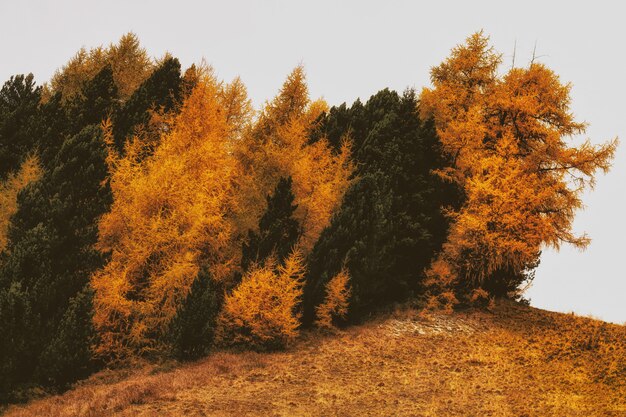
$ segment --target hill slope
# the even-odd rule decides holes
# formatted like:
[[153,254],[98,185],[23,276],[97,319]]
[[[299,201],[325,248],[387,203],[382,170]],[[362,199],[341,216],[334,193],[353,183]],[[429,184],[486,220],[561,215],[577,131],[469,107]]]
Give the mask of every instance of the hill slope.
[[491,311],[467,311],[450,315],[436,314],[424,319],[411,309],[398,311],[329,336],[307,333],[298,344],[285,352],[267,354],[218,352],[201,361],[169,370],[144,368],[133,371],[108,371],[99,373],[63,395],[48,398],[8,410],[6,416],[91,416],[108,415],[131,416],[203,415],[216,416],[365,416],[372,415],[443,416],[626,416],[626,327],[574,316],[548,312],[510,303],[503,303]]

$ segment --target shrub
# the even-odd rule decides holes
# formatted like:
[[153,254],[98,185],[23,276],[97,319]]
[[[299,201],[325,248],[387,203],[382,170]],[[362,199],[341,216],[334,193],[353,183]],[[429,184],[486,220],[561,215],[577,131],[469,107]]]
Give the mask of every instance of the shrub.
[[345,319],[348,313],[349,301],[351,294],[351,289],[349,283],[350,278],[347,270],[345,267],[329,281],[326,286],[326,296],[324,302],[316,307],[316,317],[317,315],[316,325],[323,329],[332,329],[340,321]]
[[284,265],[277,265],[273,257],[269,258],[263,266],[255,266],[246,273],[238,287],[230,294],[226,296],[223,308],[218,319],[218,339],[222,344],[248,347],[259,350],[271,350],[283,348],[297,337],[300,324],[300,315],[296,310],[301,298],[304,273],[304,261],[299,249],[295,249],[285,260]]
[[485,307],[489,305],[490,301],[490,296],[488,292],[481,288],[477,288],[472,290],[469,296],[469,304],[478,307]]

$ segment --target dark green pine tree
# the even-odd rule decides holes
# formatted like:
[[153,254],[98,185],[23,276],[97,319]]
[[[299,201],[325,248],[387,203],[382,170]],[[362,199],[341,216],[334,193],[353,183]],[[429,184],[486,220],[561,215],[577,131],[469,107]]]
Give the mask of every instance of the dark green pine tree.
[[349,316],[353,320],[381,305],[405,299],[420,293],[425,269],[445,240],[448,224],[442,213],[442,206],[455,204],[459,197],[454,188],[441,182],[431,172],[447,163],[440,157],[439,144],[432,124],[423,122],[418,118],[417,99],[413,90],[401,96],[387,89],[375,94],[364,106],[358,101],[350,108],[343,106],[332,109],[322,120],[317,136],[327,135],[331,143],[338,143],[342,135],[349,132],[353,140],[353,158],[357,167],[355,174],[356,181],[348,190],[339,211],[333,218],[329,227],[324,230],[310,256],[308,276],[303,299],[306,323],[313,321],[314,307],[322,301],[325,294],[325,285],[331,277],[340,271],[345,262],[351,276],[352,296]]
[[275,188],[273,194],[267,196],[267,208],[259,222],[259,233],[249,231],[247,242],[243,244],[241,265],[244,272],[254,263],[260,263],[273,253],[276,257],[277,262],[282,263],[292,250],[300,235],[300,227],[293,214],[297,206],[293,204],[295,198],[292,189],[292,179],[289,177],[280,179]]
[[150,110],[160,111],[166,113],[176,110],[183,98],[183,81],[181,77],[181,66],[177,58],[167,58],[137,89],[115,115],[114,120],[113,134],[117,148],[121,153],[126,139],[133,134],[134,129],[139,126],[146,127],[150,119]]
[[45,378],[46,382],[52,383],[56,387],[65,387],[69,384],[90,374],[93,370],[95,365],[92,359],[91,347],[96,341],[96,335],[92,325],[93,309],[93,290],[88,282],[79,293],[69,300],[69,304],[53,334],[49,343],[44,349],[39,359],[39,376]]
[[92,247],[97,239],[97,219],[109,209],[112,199],[107,179],[106,151],[99,124],[116,106],[117,94],[109,69],[105,67],[84,89],[80,102],[72,100],[66,112],[61,106],[60,97],[55,97],[42,109],[38,132],[37,144],[40,150],[43,174],[40,180],[27,186],[18,197],[18,211],[13,217],[9,232],[8,249],[0,262],[0,311],[9,313],[0,320],[1,330],[5,337],[0,339],[0,349],[3,359],[2,376],[4,398],[8,398],[8,391],[16,386],[36,382],[47,385],[62,387],[76,378],[87,374],[92,365],[87,350],[92,338],[89,282],[90,274],[105,263],[102,255]]
[[34,85],[33,74],[26,75],[18,75],[10,78],[0,89],[0,180],[5,179],[8,174],[18,169],[24,158],[33,149],[36,125],[33,120],[38,116],[41,88]]
[[113,77],[113,72],[110,65],[106,65],[95,77],[84,85],[82,90],[82,94],[71,101],[68,105],[68,110],[72,129],[71,134],[77,133],[84,127],[93,124],[99,125],[105,118],[113,115],[116,111],[119,105],[118,92]]
[[215,328],[218,314],[222,306],[224,291],[220,283],[213,279],[206,265],[201,270],[193,283],[186,299],[172,321],[169,334],[170,338],[169,342],[172,348],[172,353],[176,358],[185,360],[198,358],[208,354],[213,344]]

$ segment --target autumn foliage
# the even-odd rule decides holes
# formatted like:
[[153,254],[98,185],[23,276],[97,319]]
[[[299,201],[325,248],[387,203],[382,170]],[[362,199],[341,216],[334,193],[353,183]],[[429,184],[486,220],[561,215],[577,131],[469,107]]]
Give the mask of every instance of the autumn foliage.
[[582,207],[581,192],[594,185],[596,170],[608,172],[617,144],[617,140],[601,145],[593,145],[588,141],[577,147],[568,144],[568,138],[585,132],[585,124],[576,121],[570,110],[570,85],[561,83],[557,75],[542,64],[533,62],[526,68],[513,68],[503,75],[497,74],[502,58],[488,44],[488,39],[481,32],[468,37],[466,44],[456,47],[449,58],[431,71],[433,88],[424,88],[421,97],[421,110],[424,118],[433,118],[444,152],[452,158],[451,166],[438,171],[439,176],[460,185],[466,199],[460,209],[447,211],[453,222],[443,250],[432,266],[431,275],[440,284],[470,287],[485,286],[501,295],[518,287],[524,271],[536,265],[541,249],[547,246],[558,248],[565,242],[583,249],[589,242],[587,235],[577,236],[571,231],[575,212]]
[[112,67],[113,77],[122,99],[128,99],[136,88],[149,76],[153,68],[153,63],[145,50],[140,45],[139,40],[135,34],[129,33],[121,38],[117,44],[112,44],[107,47],[97,47],[89,50],[82,48],[71,58],[65,66],[55,72],[50,82],[46,87],[44,97],[46,99],[56,93],[61,93],[63,98],[67,100],[80,95],[83,85],[92,78],[108,64]]
[[218,339],[222,344],[246,346],[258,349],[275,349],[285,347],[297,337],[300,325],[298,309],[302,293],[302,288],[305,271],[304,260],[299,248],[296,248],[285,260],[283,265],[279,264],[271,257],[262,265],[254,266],[243,278],[241,284],[226,296],[221,314],[218,319]]
[[329,280],[326,286],[326,296],[323,303],[316,307],[316,317],[317,315],[316,325],[321,328],[326,329],[330,329],[334,328],[336,321],[345,320],[347,316],[349,305],[349,300],[351,293],[349,280],[350,278],[347,270],[344,267],[339,273]]
[[350,158],[350,141],[346,138],[338,152],[334,152],[325,138],[310,144],[309,134],[319,117],[328,107],[323,100],[310,101],[303,67],[298,65],[288,77],[278,95],[264,107],[255,124],[245,134],[236,149],[243,173],[240,183],[242,206],[247,209],[243,216],[242,227],[254,230],[261,215],[264,201],[282,177],[292,177],[296,206],[295,217],[302,227],[301,248],[304,254],[308,254],[339,205],[344,194],[348,187],[353,168]]
[[0,252],[7,246],[8,236],[7,237],[11,217],[17,212],[17,199],[18,193],[26,187],[30,183],[40,178],[42,172],[36,157],[28,157],[21,166],[18,172],[9,175],[7,179],[0,183]]
[[151,156],[141,159],[142,143],[137,137],[127,144],[125,157],[119,158],[112,148],[109,158],[114,203],[110,212],[101,219],[98,248],[111,254],[111,260],[104,269],[95,274],[92,282],[96,292],[94,321],[102,342],[95,351],[100,355],[122,357],[157,349],[157,337],[166,329],[197,275],[201,264],[209,264],[212,277],[218,280],[226,279],[234,267],[233,253],[229,250],[234,228],[229,217],[235,201],[233,184],[237,166],[232,154],[232,140],[238,128],[234,116],[246,99],[244,89],[234,100],[226,94],[231,87],[218,82],[211,72],[207,70],[172,123],[173,129],[164,135]]

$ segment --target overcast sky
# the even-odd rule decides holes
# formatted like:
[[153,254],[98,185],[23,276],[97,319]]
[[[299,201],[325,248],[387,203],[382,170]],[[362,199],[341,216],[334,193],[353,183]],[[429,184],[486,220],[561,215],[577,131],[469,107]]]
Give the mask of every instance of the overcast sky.
[[[151,55],[159,57],[168,51],[180,59],[184,67],[205,58],[225,80],[241,75],[256,106],[275,95],[286,75],[299,63],[305,64],[312,97],[323,97],[332,105],[366,98],[384,87],[400,90],[410,87],[420,88],[429,84],[429,68],[441,62],[453,47],[475,31],[483,29],[509,66],[516,43],[518,66],[528,62],[536,43],[536,56],[572,84],[573,111],[579,119],[591,123],[586,135],[596,143],[618,136],[626,138],[626,27],[623,21],[626,9],[619,1],[428,1],[338,1],[170,1],[89,0],[17,1],[0,0],[0,79],[3,83],[12,74],[33,72],[39,83],[43,83],[82,46],[92,47],[117,41],[125,32],[134,31]],[[620,323],[626,322],[626,283],[624,271],[626,263],[626,151],[623,145],[619,150],[612,172],[599,178],[595,191],[585,194],[586,209],[578,215],[574,229],[588,232],[594,241],[585,252],[564,247],[559,253],[545,251],[533,286],[527,293],[536,307],[588,315]]]

